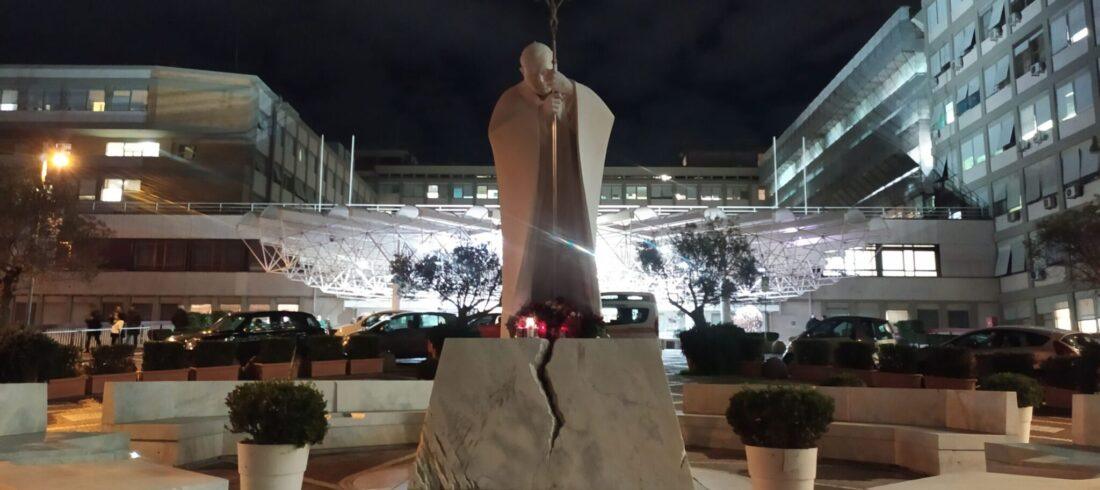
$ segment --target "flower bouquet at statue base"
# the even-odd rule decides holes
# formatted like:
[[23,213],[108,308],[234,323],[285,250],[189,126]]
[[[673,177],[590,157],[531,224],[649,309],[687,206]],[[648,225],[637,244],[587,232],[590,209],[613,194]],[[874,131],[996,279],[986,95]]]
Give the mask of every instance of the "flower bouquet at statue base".
[[512,338],[542,338],[553,340],[560,338],[591,338],[606,337],[606,329],[601,316],[592,312],[580,309],[560,297],[546,301],[528,303],[509,319],[506,325]]

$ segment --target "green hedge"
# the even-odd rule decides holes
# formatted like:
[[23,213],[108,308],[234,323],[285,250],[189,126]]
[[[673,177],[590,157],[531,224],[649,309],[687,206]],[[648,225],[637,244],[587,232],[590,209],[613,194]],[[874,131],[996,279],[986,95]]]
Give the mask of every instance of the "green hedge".
[[265,338],[259,342],[259,351],[256,357],[256,361],[260,363],[282,363],[291,362],[295,354],[296,343],[294,339],[274,337],[276,338]]
[[916,348],[909,345],[901,344],[884,344],[878,346],[879,354],[879,370],[883,372],[907,374],[915,374],[918,370],[919,353]]
[[845,369],[870,370],[874,368],[874,359],[876,351],[875,344],[868,342],[847,341],[836,344],[833,354],[836,366]]
[[998,373],[1015,373],[1027,376],[1034,376],[1035,372],[1035,357],[1032,353],[1026,352],[999,352],[1001,353],[983,354],[979,354],[975,356],[975,361],[978,378],[980,378],[992,375]]
[[248,434],[246,441],[258,444],[288,444],[301,447],[307,444],[319,444],[327,433],[326,403],[323,395],[314,385],[282,380],[242,383],[227,395],[225,402],[229,409],[229,428],[232,433]]
[[734,373],[738,371],[742,353],[740,345],[740,340],[744,334],[744,330],[738,327],[726,324],[717,326],[697,326],[679,333],[682,352],[689,362],[693,374],[706,375]]
[[315,335],[307,338],[307,344],[306,357],[312,361],[320,361],[337,360],[345,358],[342,343],[342,338],[328,335]]
[[1019,407],[1039,407],[1043,401],[1043,391],[1039,383],[1034,379],[1028,376],[1016,373],[997,373],[979,380],[978,390],[989,391],[1014,391],[1017,395],[1017,403]]
[[198,343],[195,347],[192,354],[192,363],[194,367],[212,367],[233,365],[237,363],[236,355],[238,345],[234,342],[205,340]]
[[381,357],[380,344],[380,339],[377,335],[369,334],[363,335],[352,335],[347,338],[347,343],[345,347],[346,354],[349,359],[369,359]]
[[187,354],[183,344],[178,342],[148,341],[144,343],[142,361],[142,371],[150,371],[184,369],[188,367]]
[[0,383],[25,383],[44,382],[50,379],[72,377],[76,375],[76,369],[79,359],[79,350],[72,346],[63,346],[54,340],[43,334],[23,329],[12,328],[0,331]]
[[794,352],[795,361],[797,364],[817,366],[829,366],[832,358],[833,344],[827,340],[813,339],[801,339],[792,343],[792,348]]
[[820,383],[821,386],[846,387],[867,387],[866,383],[861,378],[849,373],[840,373],[827,378]]
[[936,346],[924,349],[924,363],[923,374],[932,376],[961,379],[972,378],[974,369],[974,358],[968,350],[961,348],[949,346]]
[[1081,357],[1051,357],[1043,361],[1040,367],[1041,378],[1042,384],[1053,387],[1080,391],[1082,387]]
[[833,399],[823,394],[806,388],[787,386],[774,386],[762,389],[746,389],[733,395],[726,413],[726,418],[733,431],[738,434],[745,445],[773,448],[794,449],[813,448],[832,422],[835,405]]
[[132,372],[136,370],[133,357],[135,346],[123,344],[100,346],[92,349],[92,360],[90,368],[91,374],[114,374]]

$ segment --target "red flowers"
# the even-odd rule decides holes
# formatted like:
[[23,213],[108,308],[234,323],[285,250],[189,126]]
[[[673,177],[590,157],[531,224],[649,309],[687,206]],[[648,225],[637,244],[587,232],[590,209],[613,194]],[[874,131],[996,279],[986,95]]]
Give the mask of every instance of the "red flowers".
[[551,339],[566,337],[591,338],[602,336],[603,332],[603,322],[601,317],[592,313],[580,311],[560,297],[546,302],[532,302],[525,306],[510,319],[507,324],[509,331],[513,337],[535,337]]

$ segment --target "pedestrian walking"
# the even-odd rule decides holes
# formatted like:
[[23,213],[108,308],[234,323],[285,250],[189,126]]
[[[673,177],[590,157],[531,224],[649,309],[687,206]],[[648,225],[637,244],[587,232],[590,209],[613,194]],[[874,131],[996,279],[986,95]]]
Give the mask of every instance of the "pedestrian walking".
[[90,305],[90,312],[85,319],[86,329],[86,337],[84,345],[84,352],[89,352],[92,340],[94,340],[97,347],[101,346],[101,332],[103,321],[103,317],[100,311],[94,305]]

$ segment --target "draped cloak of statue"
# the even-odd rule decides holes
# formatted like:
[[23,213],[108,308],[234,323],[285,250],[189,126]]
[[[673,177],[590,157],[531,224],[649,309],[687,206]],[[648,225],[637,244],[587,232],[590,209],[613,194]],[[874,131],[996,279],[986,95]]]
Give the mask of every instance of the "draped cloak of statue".
[[562,82],[572,84],[573,94],[565,100],[564,116],[558,121],[557,184],[557,226],[554,230],[551,125],[553,116],[539,111],[543,98],[528,84],[521,82],[504,92],[493,110],[489,131],[499,189],[503,251],[502,318],[506,321],[527,303],[561,297],[582,311],[599,314],[600,304],[595,258],[596,221],[606,152],[614,117],[602,100],[588,87],[562,77]]

